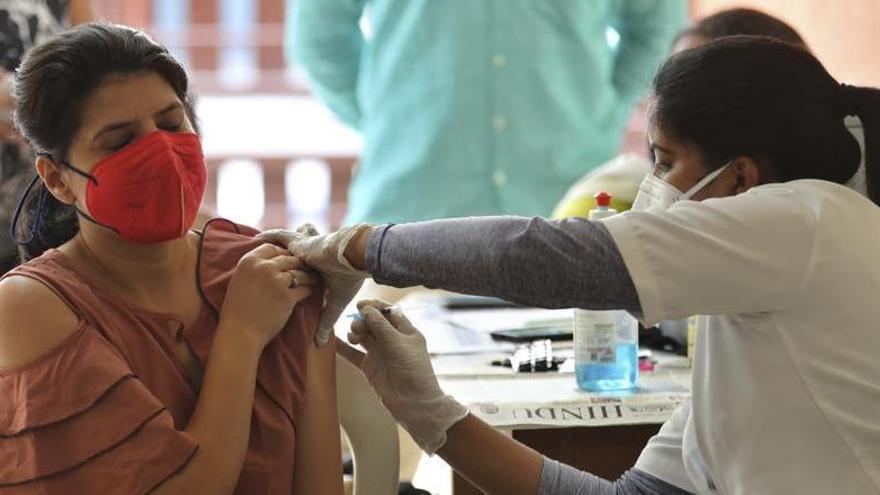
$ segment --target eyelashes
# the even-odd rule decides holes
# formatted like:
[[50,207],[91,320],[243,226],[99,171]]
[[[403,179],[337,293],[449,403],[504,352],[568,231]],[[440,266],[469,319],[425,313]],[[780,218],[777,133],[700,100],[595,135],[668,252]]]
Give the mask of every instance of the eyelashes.
[[670,172],[672,167],[668,164],[664,163],[658,163],[654,165],[654,174],[662,178]]
[[[118,151],[124,148],[130,144],[134,141],[134,136],[130,134],[119,141],[111,144],[107,146],[107,149],[111,151]],[[184,125],[183,123],[178,123],[171,125],[161,125],[157,127],[160,129],[169,132],[178,132],[182,130]]]

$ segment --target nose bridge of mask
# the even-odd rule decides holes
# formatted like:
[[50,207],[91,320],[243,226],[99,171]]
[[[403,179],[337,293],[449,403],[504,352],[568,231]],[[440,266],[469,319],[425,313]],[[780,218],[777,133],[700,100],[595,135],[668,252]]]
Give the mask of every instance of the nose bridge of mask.
[[189,227],[187,224],[186,197],[185,199],[184,182],[181,177],[187,173],[186,166],[183,158],[180,156],[181,148],[186,148],[177,144],[166,138],[165,142],[167,153],[173,164],[176,172],[175,180],[179,196],[179,207],[178,211],[179,217],[179,236],[185,235]]
[[160,134],[159,144],[152,151],[151,149],[153,155],[164,154],[173,165],[175,170],[178,174],[182,172],[182,159],[178,156],[176,147],[170,136],[164,134]]

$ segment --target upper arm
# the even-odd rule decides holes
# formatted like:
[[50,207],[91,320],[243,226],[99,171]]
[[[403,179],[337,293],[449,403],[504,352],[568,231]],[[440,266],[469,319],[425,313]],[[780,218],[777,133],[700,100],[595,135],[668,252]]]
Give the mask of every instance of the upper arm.
[[337,401],[336,368],[336,355],[335,346],[331,343],[318,348],[310,338],[306,343],[307,351],[307,377],[305,385],[304,405],[297,419],[296,460],[294,468],[294,493],[342,493],[342,484],[339,474],[341,467],[341,453],[339,437],[339,417]]
[[[25,325],[24,318],[6,315],[12,303],[33,302],[34,296],[45,296],[38,285],[30,286],[23,277],[11,277],[0,283],[0,313],[2,320],[0,350],[13,346],[8,365],[29,362],[26,366],[0,369],[0,455],[0,492],[33,493],[147,493],[186,467],[198,447],[196,440],[187,433],[176,429],[172,415],[167,408],[135,374],[117,348],[105,340],[98,331],[85,325],[47,353],[43,350],[54,345],[43,330],[50,327],[60,330],[59,335],[70,329],[52,318],[63,318],[48,305],[19,308],[19,313],[27,313],[35,321],[49,326]],[[25,350],[15,350],[19,339],[27,342]],[[23,356],[29,353],[42,356],[35,361]],[[28,333],[38,334],[37,340],[29,338]],[[135,467],[132,459],[140,460]]]
[[79,325],[79,318],[54,291],[39,281],[23,276],[10,276],[0,281],[0,368],[16,367],[34,360],[59,344],[76,331]]
[[812,258],[817,222],[814,212],[795,193],[777,190],[699,202],[683,202],[670,209],[627,213],[604,221],[622,256],[638,294],[645,323],[652,324],[664,319],[677,319],[697,314],[726,314],[777,311],[791,305],[804,286]]

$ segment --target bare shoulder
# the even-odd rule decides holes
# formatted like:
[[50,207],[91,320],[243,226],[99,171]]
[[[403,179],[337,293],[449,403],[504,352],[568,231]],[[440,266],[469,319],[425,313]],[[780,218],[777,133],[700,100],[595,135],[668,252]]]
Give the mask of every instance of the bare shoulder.
[[54,291],[39,281],[23,276],[12,276],[0,281],[0,368],[16,367],[32,361],[56,346],[76,331],[79,326],[79,318]]

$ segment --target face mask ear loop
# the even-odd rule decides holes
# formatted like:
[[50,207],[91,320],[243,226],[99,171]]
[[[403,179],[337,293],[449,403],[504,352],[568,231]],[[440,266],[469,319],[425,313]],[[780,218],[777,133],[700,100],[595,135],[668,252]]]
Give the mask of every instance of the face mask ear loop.
[[41,228],[44,217],[44,209],[50,193],[46,187],[42,187],[39,192],[39,195],[37,211],[37,216],[32,231],[32,238],[35,233],[37,237],[44,245],[49,245],[43,237]]
[[49,194],[47,187],[42,187],[38,193],[37,216],[33,224],[31,236],[36,234],[42,243],[43,241],[40,230],[42,225],[44,209],[46,204],[46,200]]
[[118,235],[119,235],[119,230],[111,226],[104,224],[98,221],[88,214],[79,208],[74,205],[73,206],[78,214],[82,216],[87,220],[94,224],[112,231]]
[[[94,184],[95,188],[98,186],[98,182],[95,176],[82,171],[75,167],[67,161],[60,161],[60,163],[75,173],[83,177]],[[118,235],[119,233],[118,229],[99,222],[79,208],[74,204],[73,206],[77,213],[96,225],[109,229]]]
[[[82,171],[72,165],[68,162],[63,160],[58,162],[72,171],[77,174],[94,183],[95,186],[98,186],[98,182],[96,178],[92,175]],[[37,152],[36,155],[40,156],[45,157],[51,161],[56,162],[51,154],[44,152]]]
[[681,200],[687,200],[699,192],[713,181],[725,171],[734,161],[730,160],[724,165],[715,171],[714,171],[702,179],[681,196]]
[[82,171],[72,165],[68,162],[64,161],[60,161],[60,163],[75,173],[83,177],[93,183],[97,188],[98,184],[97,179],[92,175]]
[[9,228],[9,236],[15,241],[17,245],[26,245],[33,241],[35,232],[38,226],[42,211],[43,202],[42,197],[38,204],[37,217],[30,229],[29,236],[26,240],[21,240],[16,237],[16,228],[25,202],[40,178],[40,175],[35,175],[23,193],[18,202],[16,208],[12,221]]

